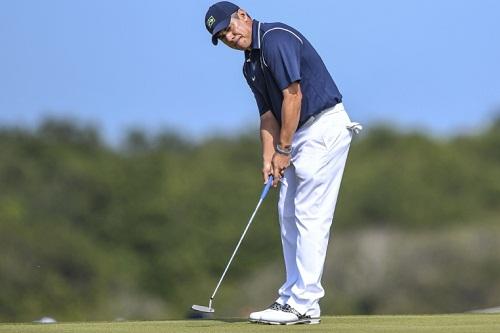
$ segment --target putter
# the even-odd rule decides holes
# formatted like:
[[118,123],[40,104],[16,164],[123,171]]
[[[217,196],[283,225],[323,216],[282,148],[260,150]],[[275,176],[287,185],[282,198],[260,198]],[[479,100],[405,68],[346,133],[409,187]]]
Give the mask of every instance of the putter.
[[213,293],[209,300],[209,304],[208,307],[199,305],[192,305],[191,309],[199,312],[210,313],[214,313],[215,309],[212,307],[212,303],[219,288],[228,270],[228,269],[232,262],[242,242],[260,206],[267,194],[273,182],[273,177],[274,176],[270,175],[267,182],[264,187],[261,194],[260,198],[254,211],[244,230],[242,235],[237,244],[235,249],[232,254],[220,279],[217,284]]

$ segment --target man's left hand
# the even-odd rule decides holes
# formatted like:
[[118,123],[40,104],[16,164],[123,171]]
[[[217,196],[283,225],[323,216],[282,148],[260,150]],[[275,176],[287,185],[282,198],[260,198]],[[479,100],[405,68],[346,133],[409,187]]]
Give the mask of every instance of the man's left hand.
[[290,155],[286,155],[276,152],[275,152],[272,159],[272,170],[274,179],[273,182],[273,187],[277,187],[277,185],[279,182],[281,178],[283,178],[285,170],[290,164],[291,159]]

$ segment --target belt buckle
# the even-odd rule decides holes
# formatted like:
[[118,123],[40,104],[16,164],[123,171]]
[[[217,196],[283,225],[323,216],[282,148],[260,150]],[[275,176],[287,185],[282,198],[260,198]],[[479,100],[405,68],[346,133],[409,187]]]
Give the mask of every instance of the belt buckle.
[[316,119],[316,116],[312,115],[313,116],[310,116],[304,124],[304,125],[302,126],[307,127],[311,125],[313,124]]

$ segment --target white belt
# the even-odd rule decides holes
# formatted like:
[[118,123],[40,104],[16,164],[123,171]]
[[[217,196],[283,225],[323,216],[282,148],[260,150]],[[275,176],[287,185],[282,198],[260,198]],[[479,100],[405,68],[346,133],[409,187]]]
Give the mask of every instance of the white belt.
[[[303,128],[307,127],[311,125],[322,116],[326,114],[332,114],[340,112],[345,110],[342,103],[339,103],[334,106],[324,110],[317,114],[313,116],[309,117],[309,119],[303,124],[301,128]],[[346,128],[350,130],[355,134],[359,134],[360,132],[363,128],[361,124],[357,122],[351,122],[346,125]]]
[[341,111],[345,111],[342,103],[338,103],[334,106],[326,109],[315,115],[309,117],[306,122],[301,126],[303,127],[307,127],[311,125],[318,119],[325,114],[330,113],[337,113]]

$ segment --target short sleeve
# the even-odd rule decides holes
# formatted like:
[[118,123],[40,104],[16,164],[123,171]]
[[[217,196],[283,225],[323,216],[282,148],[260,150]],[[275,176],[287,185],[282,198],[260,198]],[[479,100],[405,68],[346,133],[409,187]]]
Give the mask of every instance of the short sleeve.
[[265,37],[262,48],[263,52],[264,64],[268,67],[274,78],[280,90],[283,90],[293,83],[301,80],[300,60],[301,60],[302,41],[298,36],[289,30],[281,29],[277,29],[269,32]]

